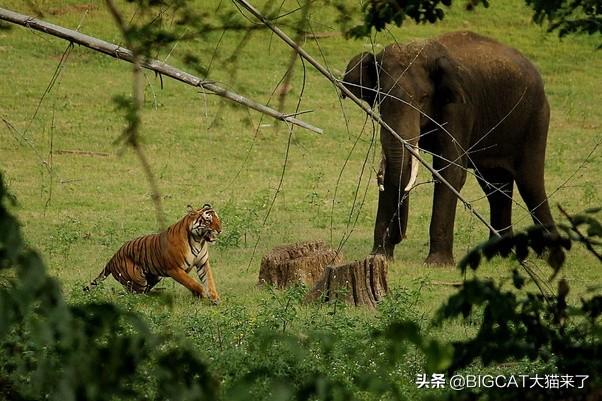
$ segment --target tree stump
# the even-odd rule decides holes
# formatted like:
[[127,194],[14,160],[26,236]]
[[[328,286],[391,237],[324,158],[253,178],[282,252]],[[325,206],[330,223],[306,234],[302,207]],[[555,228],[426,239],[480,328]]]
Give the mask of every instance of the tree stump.
[[387,278],[387,263],[385,258],[381,255],[372,255],[361,261],[355,261],[348,264],[337,266],[328,266],[325,271],[324,275],[307,296],[307,300],[329,302],[336,300],[343,301],[351,305],[365,305],[374,308],[382,299],[388,291]]
[[321,278],[327,265],[341,263],[343,257],[335,251],[326,246],[323,241],[311,241],[276,247],[262,258],[259,277],[258,285],[269,284],[281,289],[296,284],[304,284],[311,287]]

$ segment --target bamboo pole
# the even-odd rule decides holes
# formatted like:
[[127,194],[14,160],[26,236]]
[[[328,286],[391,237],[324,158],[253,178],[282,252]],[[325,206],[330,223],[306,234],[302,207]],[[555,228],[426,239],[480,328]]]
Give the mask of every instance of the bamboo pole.
[[[282,121],[290,123],[320,134],[324,131],[290,115],[284,114],[262,104],[258,103],[232,91],[223,88],[213,82],[197,77],[158,60],[152,59],[146,59],[141,62],[141,67],[169,77],[192,86],[202,88],[217,95]],[[133,53],[129,49],[56,25],[2,8],[0,8],[0,20],[16,24],[48,34],[88,48],[121,60],[134,63]]]

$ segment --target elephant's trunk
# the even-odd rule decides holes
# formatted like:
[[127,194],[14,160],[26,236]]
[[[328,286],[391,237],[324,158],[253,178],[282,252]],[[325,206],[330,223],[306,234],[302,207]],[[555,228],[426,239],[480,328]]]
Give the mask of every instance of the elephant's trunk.
[[[417,176],[419,163],[415,159],[403,146],[396,138],[393,138],[395,149],[390,149],[386,151],[384,180],[383,180],[385,191],[393,190],[401,196],[412,188],[415,183]],[[386,146],[383,142],[383,149]]]
[[[392,257],[395,244],[399,243],[405,235],[408,217],[409,203],[407,192],[415,183],[418,170],[418,161],[407,151],[399,140],[385,129],[381,129],[381,142],[385,162],[384,181],[384,191],[380,192],[378,210],[374,235],[374,244],[373,253],[383,253],[388,257]],[[417,145],[419,134],[419,125],[420,121],[418,113],[414,111],[407,111],[401,117],[398,113],[386,113],[387,105],[383,104],[381,115],[387,117],[384,121],[402,137],[409,138],[412,145]]]
[[[394,136],[386,130],[382,128],[381,133],[381,141],[383,153],[383,159],[385,161],[385,180],[388,185],[393,185],[399,191],[400,187],[405,191],[409,191],[415,183],[417,178],[419,163],[405,148],[401,142]],[[418,112],[413,110],[405,112],[403,116],[399,116],[394,121],[388,122],[389,126],[395,130],[402,138],[409,138],[408,140],[413,146],[417,146],[420,132],[420,120]],[[382,111],[381,114],[386,115]]]

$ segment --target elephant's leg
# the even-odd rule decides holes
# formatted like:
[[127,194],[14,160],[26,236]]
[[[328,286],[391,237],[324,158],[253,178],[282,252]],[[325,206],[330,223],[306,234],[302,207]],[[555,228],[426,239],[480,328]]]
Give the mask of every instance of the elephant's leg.
[[[501,235],[512,235],[512,227],[511,222],[513,187],[514,181],[512,173],[504,169],[480,169],[477,173],[477,180],[485,193],[488,199],[490,207],[490,222],[492,227]],[[490,232],[490,238],[495,236],[494,232]]]
[[409,206],[409,200],[403,191],[399,192],[399,185],[393,185],[390,181],[383,191],[379,193],[379,201],[374,234],[373,254],[384,254],[387,258],[392,259],[395,245],[399,243],[406,232]]
[[[543,163],[539,166],[532,166],[529,168],[522,169],[518,172],[516,177],[517,187],[531,214],[534,223],[546,226],[552,238],[556,238],[559,234],[556,228],[549,206],[544,184]],[[550,249],[548,257],[553,260],[564,260],[564,253],[560,246],[558,246]]]
[[[457,202],[457,198],[447,186],[440,182],[435,183],[433,202],[432,215],[430,227],[430,249],[429,254],[425,261],[426,264],[447,265],[454,265],[453,250],[453,234]],[[441,175],[458,191],[463,187],[466,177],[466,172],[463,168],[450,166],[445,168],[448,164],[435,156],[434,167],[440,171],[443,166],[445,169],[441,171]]]
[[547,226],[553,226],[554,222],[550,210],[545,190],[544,177],[544,164],[547,132],[549,123],[549,114],[547,109],[543,109],[539,116],[534,117],[528,134],[524,136],[532,138],[525,148],[523,156],[517,170],[515,179],[517,184],[518,189],[530,212],[535,223]]
[[[454,189],[459,192],[465,183],[467,159],[464,151],[467,147],[467,140],[472,128],[472,117],[463,104],[450,104],[445,107],[445,111],[442,120],[448,122],[446,133],[442,133],[437,146],[439,156],[433,156],[433,166]],[[434,177],[435,181],[431,222],[430,227],[430,247],[429,254],[425,261],[426,264],[447,265],[454,265],[453,250],[453,235],[457,202],[457,197],[447,186]],[[454,134],[459,135],[453,139],[449,137]]]
[[545,190],[543,172],[543,166],[530,166],[517,172],[516,179],[517,187],[531,214],[533,220],[535,224],[539,224],[552,227],[554,223],[549,206]]
[[[544,183],[544,164],[547,133],[549,122],[549,112],[546,106],[542,111],[539,116],[533,119],[530,135],[531,141],[525,146],[524,153],[515,178],[518,189],[530,212],[534,223],[546,226],[549,232],[552,237],[557,237],[559,234],[554,222],[549,206]],[[551,260],[562,260],[564,257],[564,253],[560,246],[550,249],[548,256]]]

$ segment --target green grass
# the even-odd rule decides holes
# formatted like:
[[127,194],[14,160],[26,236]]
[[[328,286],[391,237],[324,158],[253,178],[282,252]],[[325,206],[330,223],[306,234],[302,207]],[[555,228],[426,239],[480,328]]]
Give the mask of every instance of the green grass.
[[[68,299],[75,303],[106,299],[144,314],[154,328],[190,337],[199,350],[215,359],[236,351],[235,347],[214,351],[221,341],[213,329],[222,325],[242,334],[274,304],[272,293],[256,287],[260,257],[278,244],[321,238],[336,246],[346,233],[346,226],[362,164],[370,149],[372,131],[364,132],[354,151],[350,152],[363,123],[362,113],[348,101],[341,103],[333,86],[310,67],[300,109],[314,110],[300,118],[324,129],[323,136],[295,128],[283,185],[266,225],[262,223],[280,179],[287,140],[286,127],[254,112],[226,106],[218,99],[166,78],[162,89],[156,76],[149,72],[142,129],[144,148],[157,177],[168,222],[174,222],[184,214],[188,204],[211,203],[224,218],[223,244],[212,247],[211,260],[223,305],[216,308],[194,301],[184,288],[166,279],[160,295],[130,296],[112,279],[92,294],[83,294],[80,288],[93,278],[124,241],[157,229],[149,188],[135,155],[113,144],[126,123],[111,101],[114,95],[128,94],[131,87],[131,66],[75,46],[56,85],[45,99],[33,123],[31,118],[67,44],[63,41],[18,27],[0,34],[0,115],[14,125],[25,137],[16,136],[4,126],[0,129],[0,170],[19,203],[15,210],[28,241],[43,253],[52,274],[59,278]],[[558,39],[530,21],[530,12],[520,0],[493,2],[490,8],[467,13],[459,5],[451,9],[442,23],[432,26],[408,24],[375,37],[376,44],[430,37],[453,30],[467,29],[489,35],[519,49],[539,67],[545,83],[552,111],[546,166],[546,182],[552,205],[559,204],[575,212],[601,203],[602,165],[598,151],[577,171],[600,138],[602,90],[599,79],[602,62],[594,40],[583,36]],[[453,290],[431,282],[461,280],[456,268],[425,267],[433,186],[422,185],[412,193],[408,239],[397,247],[396,260],[389,267],[390,288],[417,291],[415,316],[429,316]],[[225,68],[213,67],[210,77],[255,100],[265,102],[284,73],[290,50],[268,32],[256,32],[240,56],[236,82]],[[372,174],[366,199],[355,226],[342,250],[347,260],[362,258],[370,252],[378,191]],[[335,36],[304,44],[308,51],[339,74],[351,56],[370,47],[368,40],[348,40]],[[599,284],[599,268],[584,250],[571,251],[563,274],[571,284],[573,300],[578,300],[588,287]],[[466,211],[458,208],[455,233],[456,259],[487,236],[487,229]],[[74,29],[82,19],[83,11],[79,1],[46,0],[41,2],[48,21]],[[93,7],[83,20],[81,31],[115,43],[120,37],[103,6]],[[177,45],[168,62],[182,67],[179,57],[192,50],[206,63],[218,38],[218,32],[201,41]],[[336,319],[323,308],[298,305],[292,326],[301,333],[322,320]],[[475,180],[470,178],[462,192],[486,216],[489,208]],[[333,15],[318,8],[312,12],[312,27],[317,31],[336,31]],[[226,33],[214,66],[224,63],[239,42],[242,33]],[[506,277],[510,262],[495,261],[480,270],[481,276]],[[286,110],[293,111],[302,86],[302,75],[298,65]],[[459,322],[436,334],[443,340],[465,336],[468,328]],[[377,319],[369,311],[345,309],[341,314],[362,323]],[[514,222],[518,230],[532,223],[523,207],[514,206]],[[3,6],[29,15],[32,11],[20,0],[7,0]],[[342,175],[333,204],[336,181],[348,156],[349,161]],[[543,278],[550,276],[542,261],[535,261]],[[85,155],[58,152],[63,150],[108,153]],[[378,157],[369,154],[370,168],[377,168]],[[361,200],[368,174],[364,176],[358,195]],[[223,361],[217,370],[225,376],[228,366]],[[423,168],[418,181],[430,178]],[[250,259],[260,235],[255,257]],[[347,131],[342,109],[349,120]]]

